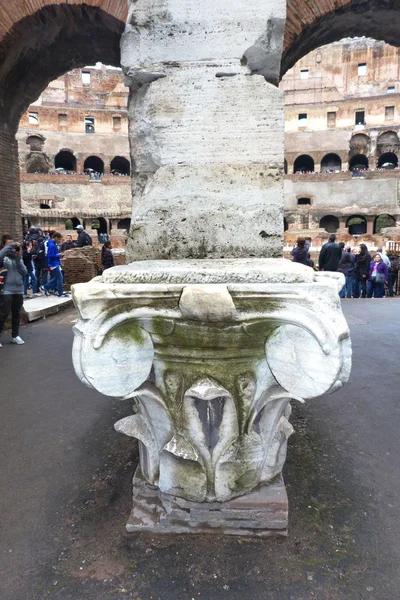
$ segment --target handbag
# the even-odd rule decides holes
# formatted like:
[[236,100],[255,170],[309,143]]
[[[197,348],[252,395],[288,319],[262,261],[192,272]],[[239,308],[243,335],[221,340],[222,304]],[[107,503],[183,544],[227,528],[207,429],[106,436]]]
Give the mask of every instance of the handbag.
[[377,273],[376,272],[375,283],[379,284],[383,284],[385,281],[385,277],[383,273]]

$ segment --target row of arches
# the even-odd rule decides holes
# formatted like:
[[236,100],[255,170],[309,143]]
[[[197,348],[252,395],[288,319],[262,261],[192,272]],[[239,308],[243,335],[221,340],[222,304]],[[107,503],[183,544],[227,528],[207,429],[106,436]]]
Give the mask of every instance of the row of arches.
[[[346,221],[346,226],[348,229],[350,235],[362,235],[367,233],[367,218],[362,215],[350,215]],[[373,228],[373,234],[379,234],[382,229],[388,227],[396,227],[396,221],[392,215],[387,214],[383,214],[378,216],[374,219]],[[338,217],[331,215],[327,215],[322,218],[319,223],[320,228],[324,229],[329,233],[334,233],[339,229],[340,223]]]
[[[321,163],[321,172],[332,173],[342,171],[342,163],[341,159],[337,154],[329,153],[322,158]],[[304,154],[297,157],[294,162],[293,173],[312,173],[315,169],[315,161],[310,155]],[[385,152],[378,159],[376,167],[379,169],[393,169],[399,167],[399,160],[397,155],[393,152]],[[355,154],[349,160],[349,170],[352,171],[369,169],[369,161],[368,156],[361,154]],[[285,159],[285,174],[288,172],[287,162]]]
[[[72,172],[76,171],[77,165],[76,157],[69,151],[63,150],[58,153],[55,158],[55,169],[58,170],[72,171]],[[130,163],[125,157],[117,156],[110,161],[110,172],[115,174],[130,175]],[[83,170],[86,172],[94,171],[103,174],[104,172],[104,162],[99,156],[90,156],[84,161]]]

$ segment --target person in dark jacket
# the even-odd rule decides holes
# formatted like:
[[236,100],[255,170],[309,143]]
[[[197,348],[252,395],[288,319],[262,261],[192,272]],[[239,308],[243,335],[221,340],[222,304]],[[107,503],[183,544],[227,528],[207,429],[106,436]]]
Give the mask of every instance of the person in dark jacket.
[[91,246],[92,244],[92,239],[89,234],[85,231],[82,225],[78,225],[76,228],[77,232],[78,230],[77,247],[81,248],[87,246]]
[[336,235],[332,233],[328,238],[328,242],[322,246],[319,257],[319,271],[331,271],[336,272],[338,268],[342,255],[342,249],[336,241]]
[[34,242],[34,247],[32,253],[34,261],[35,270],[38,286],[42,286],[46,283],[48,278],[46,250],[46,239],[42,230],[38,228],[36,231],[36,238]]
[[307,258],[308,253],[310,245],[306,241],[304,237],[299,237],[296,244],[293,248],[291,252],[293,262],[297,262],[303,264],[308,265]]
[[65,241],[61,244],[60,251],[62,253],[66,251],[77,247],[77,242],[73,239],[71,234],[67,234],[66,237]]
[[50,290],[56,289],[58,297],[68,297],[69,295],[63,292],[63,278],[61,270],[61,263],[57,245],[62,242],[62,235],[57,232],[52,232],[52,236],[48,243],[47,261],[51,274],[50,280],[43,286],[39,289],[47,296]]
[[114,259],[113,255],[111,251],[112,246],[110,241],[106,241],[108,242],[105,242],[102,248],[102,254],[101,258],[103,267],[103,271],[114,266]]
[[33,248],[33,243],[28,238],[23,244],[23,261],[25,266],[27,270],[27,273],[24,278],[24,298],[26,299],[30,298],[28,292],[29,282],[32,286],[32,292],[33,296],[38,295],[38,284],[35,272],[32,258]]
[[345,284],[339,294],[339,298],[352,298],[352,294],[353,290],[354,282],[355,256],[351,252],[351,248],[344,249],[344,243],[340,241],[339,245],[342,249],[342,256],[338,268],[338,272],[344,273],[345,279]]
[[370,263],[368,283],[367,298],[382,298],[384,295],[384,283],[388,281],[388,268],[382,257],[381,253],[378,252]]
[[[2,331],[7,318],[11,312],[12,338],[11,342],[20,345],[25,344],[19,335],[20,316],[20,312],[23,305],[23,290],[24,278],[27,272],[21,256],[21,248],[19,244],[8,239],[7,242],[11,242],[4,246],[0,251],[0,265],[7,269],[4,286],[0,294],[0,335]],[[2,344],[0,342],[0,349]]]
[[358,248],[356,256],[355,275],[354,281],[353,298],[360,298],[358,297],[367,298],[367,282],[369,275],[370,270],[371,256],[368,252],[368,248],[365,244],[361,243]]

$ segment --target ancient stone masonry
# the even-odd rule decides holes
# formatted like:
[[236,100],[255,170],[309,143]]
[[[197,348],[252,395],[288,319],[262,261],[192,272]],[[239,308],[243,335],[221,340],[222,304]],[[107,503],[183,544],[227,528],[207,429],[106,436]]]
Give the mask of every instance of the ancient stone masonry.
[[162,9],[140,1],[131,4],[127,27],[122,40],[122,64],[131,93],[128,107],[132,161],[136,168],[133,179],[133,195],[135,199],[133,233],[128,249],[129,259],[149,259],[186,257],[209,258],[249,256],[278,256],[282,254],[283,95],[275,86],[278,80],[285,11],[285,2],[276,2],[273,7],[260,1],[255,2],[244,12],[241,2],[230,3],[229,13],[218,3],[207,1],[199,14],[197,3],[189,1],[179,7],[170,1]]
[[88,284],[77,284],[71,289],[79,312],[73,351],[74,368],[82,382],[106,395],[133,401],[133,414],[115,424],[117,431],[139,439],[140,465],[134,477],[133,510],[127,526],[128,531],[181,532],[209,532],[261,536],[286,533],[288,505],[281,474],[286,455],[287,440],[293,430],[289,421],[292,399],[300,401],[335,391],[349,378],[351,359],[349,334],[337,294],[344,282],[343,274],[315,274],[311,268],[274,257],[282,256],[283,212],[283,97],[277,86],[285,20],[286,3],[257,0],[244,8],[241,0],[222,1],[150,3],[146,0],[131,0],[122,47],[122,64],[130,90],[129,111],[134,207],[129,243],[130,265],[109,269]]
[[[258,535],[276,530],[286,531],[287,522],[287,499],[279,480],[285,459],[287,439],[294,430],[289,422],[291,399],[303,401],[337,389],[349,378],[351,350],[347,325],[341,313],[338,291],[343,278],[340,274],[316,274],[309,268],[281,259],[215,261],[139,262],[109,270],[90,284],[73,286],[74,300],[80,311],[73,352],[75,369],[82,382],[109,396],[135,400],[134,414],[118,422],[115,429],[140,440],[140,477],[156,488],[150,508],[134,485],[134,508],[128,526],[129,531],[147,529],[185,531],[223,527],[226,533],[251,532]],[[254,507],[244,505],[240,518],[232,512],[231,500],[256,490],[263,496],[263,486],[275,482],[278,488],[271,488],[269,501],[279,501],[280,519],[267,503],[258,505],[259,518],[253,518]],[[175,497],[187,500],[185,516]],[[200,520],[198,503],[204,503]],[[208,509],[219,512],[207,516]],[[169,511],[176,511],[174,521]]]

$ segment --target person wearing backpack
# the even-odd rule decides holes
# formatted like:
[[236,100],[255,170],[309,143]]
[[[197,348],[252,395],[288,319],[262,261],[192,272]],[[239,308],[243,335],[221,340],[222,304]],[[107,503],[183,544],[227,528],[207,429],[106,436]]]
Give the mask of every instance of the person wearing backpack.
[[82,225],[78,225],[76,228],[77,231],[78,229],[77,247],[81,248],[87,246],[92,246],[92,239],[89,234],[85,231]]
[[[22,260],[20,244],[10,238],[6,240],[6,244],[0,251],[0,266],[5,268],[7,271],[0,294],[0,334],[1,334],[6,320],[11,311],[12,341],[13,344],[21,345],[25,343],[19,335],[20,315],[21,309],[23,305],[24,278],[27,273],[27,270]],[[0,342],[0,349],[2,344]]]
[[37,281],[37,284],[39,288],[43,286],[47,283],[48,277],[47,262],[46,249],[47,251],[46,244],[47,241],[44,236],[44,232],[40,229],[37,229],[37,237],[34,242],[34,246],[32,252],[33,259]]
[[44,295],[48,296],[50,290],[56,289],[58,297],[69,297],[69,294],[63,293],[63,278],[61,270],[61,263],[57,245],[57,244],[62,242],[62,236],[60,233],[53,231],[51,238],[48,242],[48,248],[47,259],[51,275],[50,280],[43,286],[40,289]]

